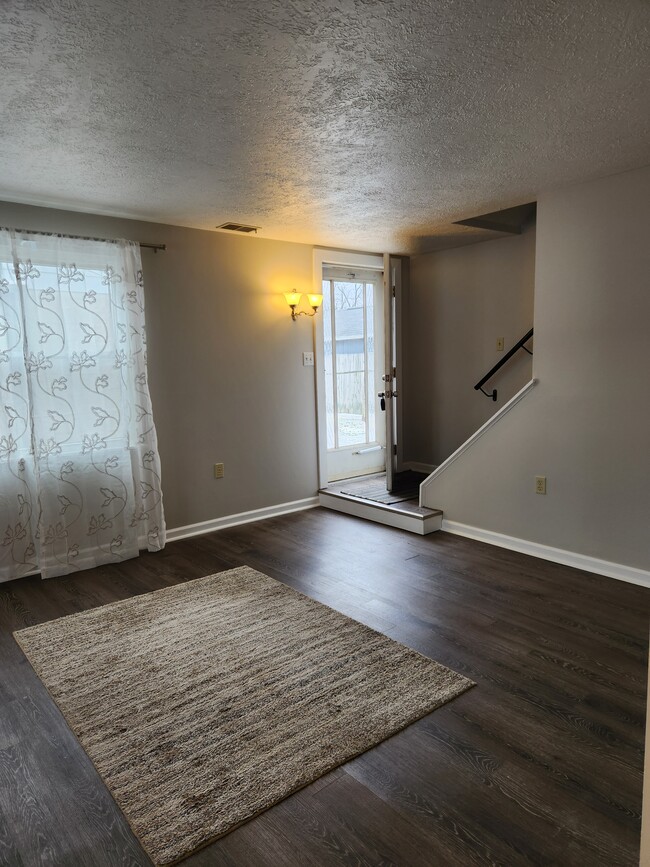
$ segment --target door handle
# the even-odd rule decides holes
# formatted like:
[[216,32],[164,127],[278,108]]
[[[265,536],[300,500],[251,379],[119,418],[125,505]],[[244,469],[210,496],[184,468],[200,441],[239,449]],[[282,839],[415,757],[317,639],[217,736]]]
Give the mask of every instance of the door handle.
[[377,396],[380,398],[380,407],[381,411],[385,411],[386,405],[385,406],[385,401],[386,393],[384,392],[379,392]]

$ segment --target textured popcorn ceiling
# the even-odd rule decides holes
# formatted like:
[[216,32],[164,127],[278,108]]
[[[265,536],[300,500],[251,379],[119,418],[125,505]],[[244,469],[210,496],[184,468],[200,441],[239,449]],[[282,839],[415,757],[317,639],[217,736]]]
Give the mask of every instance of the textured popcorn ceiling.
[[450,225],[453,221],[528,201],[546,188],[650,163],[650,3],[643,0],[257,0],[5,0],[0,5],[0,198],[73,208],[205,228],[230,220],[262,225],[261,236],[356,248],[405,251],[466,242],[474,238],[474,230]]

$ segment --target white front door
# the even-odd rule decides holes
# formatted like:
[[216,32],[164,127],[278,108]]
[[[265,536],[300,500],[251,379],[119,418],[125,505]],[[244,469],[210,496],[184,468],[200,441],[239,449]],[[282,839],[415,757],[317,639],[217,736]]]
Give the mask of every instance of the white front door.
[[384,371],[384,284],[382,271],[324,264],[322,272],[322,350],[319,354],[324,364],[327,453],[327,482],[384,470],[386,461],[386,425],[379,394],[382,390],[382,375]]

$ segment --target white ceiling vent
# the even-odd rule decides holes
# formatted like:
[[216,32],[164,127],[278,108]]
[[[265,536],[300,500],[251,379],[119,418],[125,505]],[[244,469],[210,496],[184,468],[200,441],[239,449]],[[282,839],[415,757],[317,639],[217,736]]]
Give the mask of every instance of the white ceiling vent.
[[244,234],[256,233],[260,227],[231,222],[227,222],[216,227],[218,229],[235,232],[246,233]]

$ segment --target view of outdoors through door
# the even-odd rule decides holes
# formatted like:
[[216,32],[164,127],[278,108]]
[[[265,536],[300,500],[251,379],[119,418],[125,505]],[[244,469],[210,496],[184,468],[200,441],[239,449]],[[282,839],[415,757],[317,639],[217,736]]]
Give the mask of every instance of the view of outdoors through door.
[[385,432],[377,395],[380,389],[384,347],[382,275],[377,271],[353,272],[349,269],[325,266],[323,270],[323,323],[328,461],[328,475],[331,480],[378,471],[384,467]]

